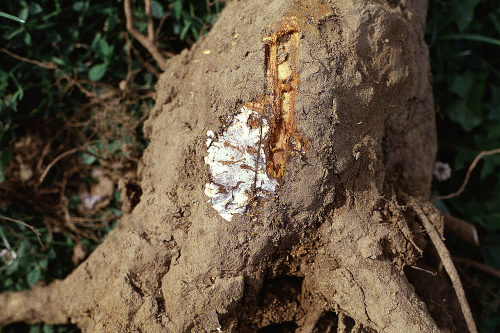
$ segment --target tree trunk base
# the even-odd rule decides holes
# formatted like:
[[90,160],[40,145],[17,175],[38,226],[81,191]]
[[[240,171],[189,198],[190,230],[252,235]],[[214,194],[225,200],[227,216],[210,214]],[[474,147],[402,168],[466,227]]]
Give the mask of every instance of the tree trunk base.
[[[422,273],[409,269],[427,248],[424,232],[404,198],[407,194],[429,199],[436,140],[428,51],[423,39],[426,6],[417,2],[390,2],[266,1],[231,1],[208,36],[170,61],[157,86],[157,102],[145,127],[151,142],[142,159],[141,175],[143,196],[131,214],[124,217],[102,245],[64,281],[23,294],[0,294],[0,324],[23,320],[56,323],[73,322],[87,332],[284,332],[438,332],[438,326],[463,328],[462,320],[432,316],[409,282]],[[253,184],[253,195],[241,196],[243,204],[232,211],[229,204],[217,206],[217,198],[225,194],[221,187],[207,187],[218,175],[215,167],[206,172],[207,143],[229,148],[229,131],[244,104],[255,109],[249,129],[269,124],[269,137],[260,135],[258,159],[266,159],[264,173],[277,184],[275,193],[266,193]],[[455,305],[446,294],[447,303],[440,302],[438,312],[453,313]],[[36,297],[47,306],[34,305]],[[440,277],[427,277],[439,284]]]

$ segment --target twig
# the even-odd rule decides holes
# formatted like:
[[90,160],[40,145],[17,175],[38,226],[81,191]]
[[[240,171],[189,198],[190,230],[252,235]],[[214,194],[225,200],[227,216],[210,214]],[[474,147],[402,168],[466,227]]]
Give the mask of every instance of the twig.
[[43,251],[44,249],[45,251],[45,247],[43,244],[41,240],[39,231],[34,227],[22,221],[11,218],[1,215],[0,214],[0,218],[1,218],[8,221],[20,224],[32,230],[35,234],[36,235],[40,245],[41,245]]
[[416,266],[412,265],[410,265],[408,266],[414,269],[422,271],[434,276],[435,276],[439,273],[436,272],[433,272],[429,270]]
[[[451,280],[463,312],[468,328],[471,333],[476,333],[478,332],[471,313],[460,278],[449,253],[436,228],[422,208],[422,203],[410,196],[407,201],[409,205],[417,215],[421,221],[424,227],[435,247],[448,274]],[[431,206],[436,210],[436,207]],[[427,205],[431,205],[429,202]]]
[[452,258],[455,263],[462,264],[476,268],[495,276],[496,277],[500,278],[500,270],[498,270],[492,267],[475,261],[470,259],[452,256]]
[[7,49],[1,47],[0,52],[1,52],[5,53],[11,57],[20,61],[28,63],[33,64],[46,69],[50,69],[54,70],[58,68],[57,67],[53,62],[40,62],[36,60],[32,60],[27,58],[22,57],[11,52]]
[[160,49],[157,45],[155,36],[151,12],[151,0],[146,0],[145,3],[146,11],[148,18],[148,37],[139,32],[135,26],[133,22],[133,14],[130,0],[124,0],[124,9],[126,20],[126,27],[130,34],[135,38],[145,47],[155,60],[158,65],[163,71],[167,69],[166,60],[163,56]]
[[476,166],[480,159],[484,157],[485,156],[487,156],[500,153],[500,148],[488,151],[483,151],[476,156],[476,157],[471,164],[468,170],[464,180],[461,186],[458,191],[455,192],[444,196],[439,196],[432,199],[433,202],[440,200],[449,199],[459,195],[463,192],[469,180],[471,173]]
[[63,79],[68,82],[67,86],[63,90],[63,92],[67,92],[75,86],[76,86],[89,98],[98,97],[96,94],[84,88],[82,84],[90,84],[96,86],[108,86],[108,85],[96,82],[83,80],[78,80],[75,78],[69,76],[63,71],[58,68],[57,65],[50,61],[46,61],[42,62],[35,60],[30,59],[17,55],[13,53],[7,49],[1,47],[0,52],[5,53],[13,58],[18,60],[24,62],[38,66],[42,68],[56,71],[59,76],[56,81],[56,85]]

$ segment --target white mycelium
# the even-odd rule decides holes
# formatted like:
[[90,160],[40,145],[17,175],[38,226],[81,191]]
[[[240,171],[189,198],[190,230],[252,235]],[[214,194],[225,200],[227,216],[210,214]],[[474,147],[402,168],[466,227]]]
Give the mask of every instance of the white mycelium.
[[263,149],[263,143],[267,139],[269,128],[267,120],[258,113],[247,106],[243,106],[221,136],[217,139],[212,131],[207,132],[207,140],[208,154],[205,158],[205,162],[208,166],[208,182],[205,187],[205,194],[210,197],[209,202],[225,220],[230,221],[235,214],[245,213],[249,202],[257,196],[268,197],[276,190],[278,184],[276,180],[269,178],[266,173],[266,156]]

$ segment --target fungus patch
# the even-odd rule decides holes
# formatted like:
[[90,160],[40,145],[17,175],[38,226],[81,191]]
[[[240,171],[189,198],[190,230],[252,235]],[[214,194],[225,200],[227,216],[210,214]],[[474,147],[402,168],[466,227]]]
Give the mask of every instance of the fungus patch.
[[256,197],[268,198],[277,190],[278,181],[267,176],[266,169],[267,164],[264,144],[268,141],[269,125],[267,120],[261,113],[259,108],[250,104],[244,104],[241,108],[239,113],[233,117],[230,124],[218,139],[212,131],[207,132],[207,140],[208,154],[205,158],[208,171],[208,181],[205,187],[205,194],[210,198],[209,202],[219,213],[222,217],[229,222],[235,214],[246,213],[247,205]]

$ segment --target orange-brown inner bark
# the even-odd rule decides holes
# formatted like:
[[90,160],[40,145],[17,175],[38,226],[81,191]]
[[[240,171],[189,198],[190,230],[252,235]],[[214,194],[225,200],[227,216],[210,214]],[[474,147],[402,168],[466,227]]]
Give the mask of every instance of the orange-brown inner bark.
[[263,39],[266,44],[266,72],[268,83],[268,89],[265,107],[270,115],[270,137],[267,163],[268,175],[280,179],[283,175],[287,159],[295,151],[302,151],[303,145],[298,135],[294,118],[295,104],[299,80],[297,67],[298,61],[298,52],[300,36],[300,30],[295,20],[291,18],[284,18],[279,29]]

